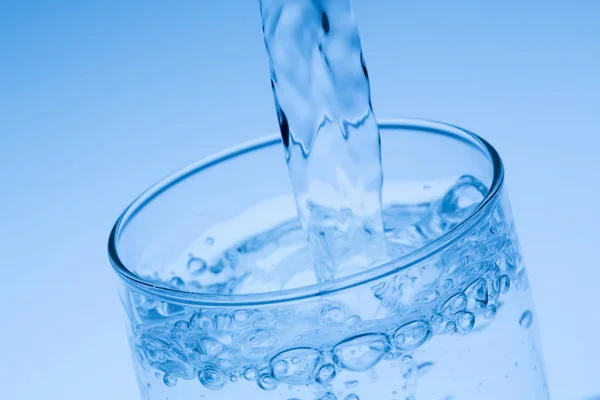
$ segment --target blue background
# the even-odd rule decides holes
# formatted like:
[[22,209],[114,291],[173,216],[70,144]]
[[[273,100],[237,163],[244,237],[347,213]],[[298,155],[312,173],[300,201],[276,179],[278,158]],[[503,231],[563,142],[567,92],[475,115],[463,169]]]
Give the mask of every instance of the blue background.
[[[130,200],[161,176],[224,147],[277,130],[256,0],[192,1],[64,1],[0,0],[0,263],[4,277],[0,281],[2,320],[0,331],[0,399],[134,399],[137,394],[114,277],[106,256],[105,245],[111,225]],[[598,174],[600,166],[597,116],[600,110],[600,1],[441,1],[435,2],[354,0],[372,85],[373,102],[377,115],[425,117],[452,122],[482,134],[497,147],[505,160],[510,192],[533,287],[543,338],[547,371],[554,399],[580,399],[600,392],[598,377],[600,314],[596,308],[600,270],[598,262]]]

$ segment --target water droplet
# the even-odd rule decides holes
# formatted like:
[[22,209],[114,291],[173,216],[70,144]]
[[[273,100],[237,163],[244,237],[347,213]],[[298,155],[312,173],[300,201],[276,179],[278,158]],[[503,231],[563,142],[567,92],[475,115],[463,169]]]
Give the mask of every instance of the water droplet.
[[486,309],[484,313],[484,317],[488,319],[490,319],[494,317],[496,313],[497,309],[495,305],[494,304],[490,304]]
[[336,374],[336,369],[334,365],[332,364],[325,364],[318,369],[317,375],[315,380],[319,383],[323,385],[327,385],[328,384],[335,378]]
[[328,304],[321,310],[319,318],[321,322],[326,325],[335,325],[344,324],[345,314],[346,314],[342,308],[336,305]]
[[430,337],[431,331],[428,323],[424,321],[412,321],[398,328],[393,335],[394,341],[397,347],[402,350],[411,350],[419,347]]
[[231,375],[230,377],[230,381],[233,382],[237,382],[238,379],[236,375]]
[[350,380],[352,381],[348,381],[344,382],[344,385],[349,389],[355,388],[359,383],[359,381],[355,380]]
[[475,317],[471,312],[465,311],[457,314],[456,315],[456,319],[458,327],[462,332],[467,332],[471,331],[474,325],[475,321]]
[[375,333],[368,333],[351,337],[344,340],[334,347],[333,352],[336,357],[343,368],[354,371],[364,371],[370,368],[379,362],[386,352],[390,350],[387,338],[383,334]]
[[189,272],[195,275],[203,273],[206,269],[207,267],[207,263],[201,258],[195,257],[191,257],[188,262],[187,264],[187,268]]
[[319,398],[318,400],[337,400],[337,398],[334,393],[328,392],[326,393],[320,397]]
[[520,326],[526,329],[530,328],[532,324],[533,320],[533,315],[531,311],[530,310],[526,310],[521,316],[519,322]]
[[198,374],[199,381],[208,389],[213,390],[219,390],[224,386],[225,382],[224,376],[215,368],[211,366],[207,366],[207,367],[201,370]]
[[214,239],[210,236],[205,239],[205,242],[207,246],[212,246],[214,243]]
[[266,374],[262,375],[258,378],[258,386],[262,389],[266,391],[272,391],[276,389],[278,385],[278,383],[271,375]]
[[509,291],[510,287],[510,278],[506,275],[502,275],[500,278],[500,290],[502,293],[506,293]]
[[247,367],[243,373],[244,378],[249,381],[251,381],[256,380],[256,379],[258,375],[258,370],[254,367]]
[[152,389],[152,385],[149,383],[147,383],[146,386],[147,389],[150,390]]
[[166,386],[170,387],[174,387],[177,383],[177,378],[170,376],[172,375],[166,374],[165,374],[163,378],[163,381]]
[[360,400],[358,396],[356,394],[352,393],[352,394],[347,395],[344,400]]
[[270,361],[271,375],[280,382],[288,383],[294,385],[303,385],[308,383],[311,379],[312,374],[316,366],[320,359],[320,354],[318,350],[307,347],[300,347],[287,350],[282,352],[273,357]]
[[412,362],[413,360],[412,356],[408,355],[405,355],[402,360],[403,363],[408,364]]
[[467,309],[476,313],[480,312],[484,310],[488,304],[488,296],[487,283],[485,279],[479,278],[467,287],[465,291],[467,298]]

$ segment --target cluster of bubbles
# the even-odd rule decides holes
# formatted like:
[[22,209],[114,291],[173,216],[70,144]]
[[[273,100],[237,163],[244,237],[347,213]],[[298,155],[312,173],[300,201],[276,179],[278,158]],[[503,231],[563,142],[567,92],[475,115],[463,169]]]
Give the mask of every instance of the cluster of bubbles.
[[[134,350],[140,366],[147,371],[160,374],[166,387],[175,386],[179,379],[197,380],[207,389],[218,390],[239,380],[252,381],[264,391],[273,391],[281,384],[296,386],[312,385],[321,388],[321,400],[333,400],[337,397],[330,391],[332,383],[342,371],[365,372],[381,362],[396,360],[411,364],[411,354],[436,335],[467,334],[475,329],[483,328],[494,316],[501,305],[500,298],[512,288],[526,289],[527,282],[514,235],[500,208],[495,208],[471,235],[465,236],[428,265],[408,269],[371,285],[370,292],[381,306],[390,310],[385,320],[363,320],[351,305],[317,298],[313,303],[230,310],[219,308],[196,309],[149,298],[131,289],[128,293],[127,308],[131,315]],[[466,216],[457,217],[452,223],[452,214],[448,209],[452,203],[454,212],[465,213],[455,192],[479,189],[471,178],[464,178],[438,203],[430,206],[412,226],[417,226],[421,232],[442,232],[450,229]],[[207,264],[193,258],[187,265],[196,272],[209,270]],[[532,313],[526,310],[518,324],[527,329],[532,323]],[[406,369],[410,373],[427,371],[431,363]],[[407,234],[392,230],[389,234],[406,241]],[[345,400],[358,400],[358,395],[350,393]],[[407,287],[413,289],[413,295],[406,298]],[[435,269],[435,280],[426,278]],[[445,207],[447,215],[439,211]]]

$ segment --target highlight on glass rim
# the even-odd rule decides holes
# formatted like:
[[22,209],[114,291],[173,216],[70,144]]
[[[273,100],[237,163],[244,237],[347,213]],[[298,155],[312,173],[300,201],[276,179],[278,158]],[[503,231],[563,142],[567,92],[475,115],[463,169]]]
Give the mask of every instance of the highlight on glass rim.
[[[280,138],[269,137],[245,144],[188,167],[153,186],[125,211],[111,233],[109,248],[112,264],[122,279],[121,296],[129,321],[129,338],[143,400],[237,399],[243,396],[258,399],[364,400],[377,399],[549,399],[528,279],[504,186],[503,164],[495,149],[479,136],[451,125],[423,120],[377,120],[371,98],[369,76],[354,15],[348,0],[295,1],[261,0],[260,11]],[[181,198],[199,188],[210,195],[183,202]],[[235,171],[229,182],[232,192],[222,189],[226,169]],[[165,216],[177,229],[161,231]],[[428,154],[438,156],[438,166],[429,165]],[[264,185],[247,184],[260,178]],[[207,215],[197,215],[200,206]]]
[[600,400],[598,373],[600,314],[595,300],[600,274],[597,261],[600,121],[600,0],[536,2],[529,1],[281,0],[76,1],[0,0],[0,254],[6,278],[0,281],[2,316],[0,334],[1,400]]

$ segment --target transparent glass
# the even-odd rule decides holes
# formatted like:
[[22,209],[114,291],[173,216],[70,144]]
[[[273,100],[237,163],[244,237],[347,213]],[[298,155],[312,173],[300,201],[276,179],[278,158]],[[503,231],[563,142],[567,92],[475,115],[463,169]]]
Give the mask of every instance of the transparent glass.
[[[503,164],[495,150],[483,139],[458,127],[430,121],[399,119],[380,121],[384,181],[383,203],[399,205],[409,220],[412,210],[441,207],[435,225],[449,227],[440,234],[372,269],[334,281],[317,284],[306,274],[283,278],[285,270],[269,269],[278,262],[265,262],[264,249],[270,245],[260,233],[297,219],[279,136],[261,138],[192,165],[156,183],[129,206],[115,224],[109,240],[109,258],[122,283],[120,293],[128,318],[128,332],[142,398],[147,400],[230,399],[321,399],[325,400],[436,399],[489,399],[536,400],[548,397],[531,294],[504,186]],[[459,194],[479,185],[485,189],[480,202],[464,205]],[[411,229],[401,230],[400,238],[423,236],[422,228]],[[230,268],[239,257],[245,257],[246,268]],[[395,222],[387,213],[386,229]],[[243,280],[243,290],[234,289]],[[245,242],[248,237],[264,239]],[[449,192],[447,181],[455,184]]]

